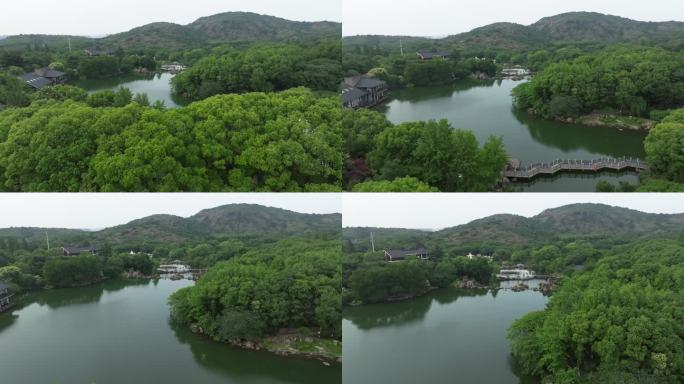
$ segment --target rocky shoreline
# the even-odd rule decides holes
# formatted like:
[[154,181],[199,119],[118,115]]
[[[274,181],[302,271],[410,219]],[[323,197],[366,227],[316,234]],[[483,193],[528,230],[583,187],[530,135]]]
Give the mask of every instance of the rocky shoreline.
[[[657,122],[649,119],[631,116],[624,116],[610,113],[595,112],[574,118],[554,118],[553,120],[565,123],[574,124],[579,124],[594,127],[607,127],[621,130],[640,131],[649,131],[654,128]],[[534,110],[531,109],[526,112],[535,116],[541,116]]]
[[[341,341],[334,339],[327,339],[314,336],[305,336],[291,330],[282,330],[279,334],[267,336],[259,341],[253,341],[238,339],[226,341],[227,344],[248,350],[258,351],[263,350],[282,356],[295,356],[319,360],[323,365],[330,366],[334,363],[342,363],[342,345]],[[193,333],[201,335],[205,335],[204,330],[194,323],[190,328]]]

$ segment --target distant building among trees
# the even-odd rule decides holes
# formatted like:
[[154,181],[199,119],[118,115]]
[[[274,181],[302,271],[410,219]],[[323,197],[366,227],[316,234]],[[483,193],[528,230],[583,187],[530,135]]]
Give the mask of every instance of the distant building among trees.
[[446,52],[438,52],[422,51],[418,51],[417,54],[418,58],[421,60],[444,59],[443,60],[448,58],[450,55]]
[[386,261],[391,262],[398,261],[402,261],[408,258],[416,258],[419,260],[429,260],[429,253],[427,249],[423,248],[420,248],[415,250],[394,250],[390,249],[384,250],[384,256]]
[[344,108],[368,108],[376,105],[384,101],[388,95],[388,87],[385,81],[371,77],[367,75],[359,75],[345,78],[342,84],[342,102]]
[[93,246],[64,246],[62,248],[64,256],[76,256],[82,254],[86,254],[97,255],[98,251],[97,247]]
[[25,74],[19,77],[23,80],[31,87],[37,90],[39,90],[45,87],[65,83],[67,79],[66,73],[48,68],[49,67],[44,67]]

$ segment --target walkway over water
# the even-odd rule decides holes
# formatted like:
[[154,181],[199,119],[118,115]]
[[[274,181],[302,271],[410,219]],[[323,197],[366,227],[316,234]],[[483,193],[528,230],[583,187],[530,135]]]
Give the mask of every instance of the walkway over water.
[[642,171],[648,169],[648,165],[645,161],[634,158],[604,158],[592,160],[556,160],[552,162],[537,163],[526,167],[520,167],[519,162],[514,159],[504,172],[503,176],[511,180],[532,179],[538,176],[552,176],[560,172],[597,172],[607,170],[619,171],[630,170]]

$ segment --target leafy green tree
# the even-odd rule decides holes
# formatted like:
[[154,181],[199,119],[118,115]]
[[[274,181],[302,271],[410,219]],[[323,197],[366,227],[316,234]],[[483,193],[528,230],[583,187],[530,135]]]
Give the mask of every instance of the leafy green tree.
[[120,74],[119,64],[117,58],[110,56],[98,56],[96,57],[92,57],[81,60],[78,69],[78,71],[82,77],[89,78],[103,78],[115,76]]
[[295,89],[276,94],[222,95],[184,108],[164,110],[131,103],[131,91],[123,88],[116,92],[108,91],[89,95],[85,104],[74,101],[38,100],[29,107],[0,114],[0,188],[10,191],[340,191],[342,174],[341,111],[336,97],[318,98],[309,90]]
[[0,73],[0,103],[11,106],[16,106],[20,107],[28,105],[30,101],[29,97],[25,91],[26,84],[21,80],[11,75]]
[[372,167],[382,179],[391,179],[407,176],[414,177],[443,191],[486,191],[495,183],[507,160],[501,141],[492,137],[482,150],[473,133],[468,131],[454,130],[446,120],[425,122],[405,123],[386,129],[376,137],[374,150],[370,153],[369,158]]
[[681,149],[684,148],[684,122],[669,122],[673,120],[666,119],[649,132],[644,144],[646,152],[646,160],[648,161],[650,169],[654,174],[659,175],[670,181],[680,183],[684,182],[684,156]]
[[335,91],[339,86],[340,62],[339,43],[324,41],[313,45],[302,46],[290,44],[257,44],[245,50],[232,50],[222,55],[209,55],[201,59],[186,71],[173,78],[173,86],[175,93],[191,100],[200,100],[219,94],[280,91],[301,86],[317,90]]
[[430,186],[413,177],[406,177],[402,178],[398,178],[391,181],[387,181],[383,180],[379,181],[369,181],[357,184],[356,183],[352,189],[353,192],[439,192],[438,189]]
[[62,101],[71,100],[83,102],[88,98],[88,93],[83,89],[78,87],[60,84],[62,85],[59,85],[43,88],[32,95],[32,100],[53,100]]
[[[684,348],[682,322],[684,315],[680,309],[682,283],[680,277],[684,267],[683,248],[675,241],[653,240],[615,249],[612,254],[601,259],[594,268],[567,278],[552,297],[545,311],[532,313],[515,322],[509,331],[513,353],[526,374],[540,375],[557,382],[601,382],[608,376],[625,378],[626,382],[633,382],[640,377],[656,383],[676,383],[684,379]],[[582,376],[589,379],[581,381]]]
[[137,93],[133,99],[133,101],[137,103],[142,106],[150,106],[149,96],[145,93]]
[[218,328],[216,337],[222,341],[242,340],[257,341],[262,338],[265,330],[265,325],[258,316],[252,313],[226,310],[218,320]]
[[220,340],[247,340],[258,341],[262,336],[277,333],[280,328],[320,328],[325,335],[331,335],[337,338],[341,337],[341,311],[340,307],[341,283],[340,250],[338,240],[316,240],[300,238],[289,238],[216,264],[194,287],[184,289],[173,294],[169,300],[173,318],[180,323],[188,325],[194,324],[202,328],[206,334]]
[[[123,107],[131,103],[133,97],[132,93],[129,88],[121,87],[115,92],[115,94],[112,106],[117,107]],[[144,104],[138,103],[142,105]]]
[[45,264],[43,271],[43,276],[47,284],[58,288],[65,287],[71,287],[91,284],[102,279],[102,273],[100,267],[100,261],[94,256],[89,255],[85,256],[59,257],[49,259]]
[[[683,53],[670,51],[660,48],[630,47],[617,46],[594,53],[579,56],[570,61],[559,61],[547,66],[533,64],[538,60],[530,58],[533,70],[546,66],[542,71],[535,75],[530,82],[518,86],[513,93],[517,108],[529,110],[546,117],[572,117],[599,110],[614,110],[621,114],[636,116],[648,116],[649,112],[655,110],[663,110],[684,105],[684,75],[679,66]],[[534,54],[544,56],[541,51]]]
[[597,183],[596,188],[596,192],[614,192],[616,191],[616,187],[608,181],[602,180]]

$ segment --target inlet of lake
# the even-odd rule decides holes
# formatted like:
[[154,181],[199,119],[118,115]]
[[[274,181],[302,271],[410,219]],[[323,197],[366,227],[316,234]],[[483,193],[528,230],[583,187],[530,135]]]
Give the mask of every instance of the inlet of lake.
[[142,74],[128,75],[102,79],[91,79],[75,81],[73,84],[82,88],[91,93],[106,90],[111,90],[115,91],[121,87],[129,88],[134,95],[138,93],[146,93],[149,99],[152,104],[158,101],[163,101],[167,108],[176,108],[188,104],[187,101],[175,96],[172,91],[171,80],[175,75],[168,73],[159,73],[155,74]]
[[[424,296],[404,301],[347,308],[344,312],[343,329],[343,375],[345,383],[404,384],[422,383],[441,384],[468,383],[489,384],[536,383],[535,379],[518,375],[510,353],[510,345],[506,337],[509,326],[517,319],[530,312],[543,309],[549,299],[537,291],[514,292],[508,288],[517,283],[505,282],[500,290],[467,290],[452,288],[436,290]],[[539,281],[531,281],[526,284],[533,288]]]
[[283,357],[263,351],[249,351],[229,346],[192,333],[187,328],[170,324],[167,298],[176,290],[194,284],[188,280],[123,281],[117,280],[88,287],[34,292],[19,298],[18,306],[0,315],[0,382],[7,383],[105,384],[136,383],[199,383],[248,384],[295,383],[312,384],[341,382],[341,365],[326,367],[319,361],[293,357]]
[[[645,155],[643,144],[646,132],[622,131],[614,128],[585,126],[546,120],[514,109],[511,90],[523,82],[505,79],[486,81],[463,81],[449,86],[421,87],[391,90],[391,100],[375,109],[385,114],[390,121],[396,124],[404,122],[435,119],[447,119],[455,129],[472,130],[481,143],[491,136],[502,137],[506,150],[510,156],[521,160],[523,166],[560,159],[589,160],[607,157],[631,157],[643,159]],[[535,192],[551,191],[570,192],[595,191],[596,184],[600,179],[613,182],[626,181],[636,185],[639,176],[633,172],[615,173],[605,172],[598,174],[560,174],[552,178],[541,178],[528,183],[513,183],[514,189]]]

